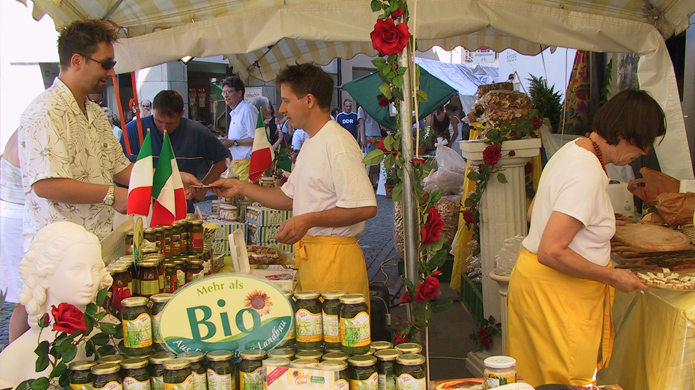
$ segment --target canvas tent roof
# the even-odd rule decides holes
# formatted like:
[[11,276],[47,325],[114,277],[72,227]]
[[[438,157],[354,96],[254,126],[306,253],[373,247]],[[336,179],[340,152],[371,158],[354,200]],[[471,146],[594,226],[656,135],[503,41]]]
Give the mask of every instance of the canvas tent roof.
[[[171,61],[187,55],[202,57],[224,54],[241,74],[260,73],[262,79],[272,79],[276,70],[288,63],[312,61],[323,64],[335,57],[350,58],[359,52],[374,55],[369,39],[376,15],[364,0],[62,0],[33,0],[35,18],[46,12],[61,26],[75,19],[103,18],[122,28],[123,39],[116,46],[117,72],[125,72]],[[448,50],[460,45],[472,50],[485,46],[497,51],[512,48],[523,54],[536,54],[546,46],[559,46],[591,51],[635,53],[641,55],[638,73],[642,89],[649,90],[667,113],[668,133],[656,150],[663,171],[680,179],[693,178],[679,97],[672,65],[663,39],[685,30],[695,9],[695,0],[420,0],[410,2],[411,32],[417,37],[419,50],[427,50],[436,44]]]

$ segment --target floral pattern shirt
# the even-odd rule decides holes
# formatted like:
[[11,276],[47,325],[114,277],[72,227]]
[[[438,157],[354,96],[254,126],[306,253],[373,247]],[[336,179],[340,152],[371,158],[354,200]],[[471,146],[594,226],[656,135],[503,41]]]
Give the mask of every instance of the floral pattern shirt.
[[57,77],[52,86],[33,100],[21,116],[18,133],[19,141],[19,157],[22,168],[22,184],[25,196],[25,209],[22,238],[25,252],[36,233],[43,227],[54,222],[66,220],[79,224],[102,239],[112,231],[113,207],[100,204],[74,204],[57,202],[37,196],[31,186],[41,180],[51,178],[67,178],[94,184],[112,184],[114,175],[124,170],[131,164],[124,154],[112,131],[112,127],[101,108],[96,103],[86,102],[87,117],[81,110],[71,90]]

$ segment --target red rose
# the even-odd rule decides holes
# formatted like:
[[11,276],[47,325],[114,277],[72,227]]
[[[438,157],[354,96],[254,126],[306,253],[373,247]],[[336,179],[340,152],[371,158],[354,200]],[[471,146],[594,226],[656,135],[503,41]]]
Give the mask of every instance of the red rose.
[[410,35],[408,27],[406,23],[395,24],[393,18],[387,18],[383,20],[377,20],[373,30],[370,35],[374,49],[378,51],[382,56],[387,55],[397,54],[401,53],[409,41]]
[[437,269],[435,269],[432,273],[434,274],[432,275],[438,276],[442,275],[442,272]]
[[401,298],[401,301],[405,303],[413,302],[412,301],[412,297],[407,290],[406,290]]
[[420,166],[425,165],[426,161],[426,159],[424,158],[413,158],[411,161],[412,165],[415,166]]
[[515,156],[515,154],[516,154],[514,150],[510,150],[509,155],[511,157]]
[[493,144],[495,145],[490,145],[486,147],[483,153],[483,159],[485,163],[492,166],[496,165],[501,157],[501,145],[497,144]]
[[535,129],[539,129],[543,124],[543,120],[542,119],[538,117],[534,117],[533,120],[533,124]]
[[52,305],[51,313],[55,320],[53,326],[53,330],[71,334],[79,330],[86,331],[86,326],[83,312],[74,306],[64,302],[59,304],[58,308]]
[[481,328],[477,335],[481,346],[486,348],[492,345],[492,338],[484,328]]
[[427,212],[428,216],[425,226],[421,228],[422,241],[424,245],[429,245],[433,244],[439,240],[441,236],[441,231],[443,230],[444,224],[439,212],[434,206]]
[[467,211],[464,211],[463,213],[463,217],[466,223],[471,224],[477,223],[477,221],[474,215],[471,213]]
[[428,276],[423,282],[417,285],[416,291],[416,295],[415,299],[419,302],[423,302],[429,300],[433,298],[438,294],[439,290],[439,286],[440,282],[436,277],[432,276]]
[[402,16],[404,12],[403,9],[397,9],[391,13],[391,17],[395,19],[400,17]]
[[111,308],[118,310],[119,313],[122,313],[123,309],[121,302],[123,299],[131,297],[131,291],[127,288],[122,287],[118,286],[114,286],[112,289]]
[[529,174],[532,173],[533,170],[533,166],[531,162],[528,162],[525,166],[524,171],[525,169],[525,174]]
[[379,100],[379,106],[382,107],[386,107],[389,105],[389,101],[386,97],[382,95],[378,100]]
[[407,334],[402,333],[402,332],[400,329],[396,334],[394,338],[394,342],[397,344],[399,344],[407,341],[408,339],[408,338]]

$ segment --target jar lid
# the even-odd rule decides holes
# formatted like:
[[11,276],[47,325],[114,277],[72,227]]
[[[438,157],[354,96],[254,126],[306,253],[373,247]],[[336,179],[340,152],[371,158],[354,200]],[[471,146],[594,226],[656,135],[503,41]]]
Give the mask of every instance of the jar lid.
[[315,299],[319,297],[320,296],[320,292],[318,291],[312,290],[309,290],[305,291],[295,292],[294,295],[295,299],[300,300],[304,300]]
[[322,358],[325,361],[329,360],[340,361],[347,361],[349,357],[349,355],[343,352],[331,352],[323,355]]
[[348,292],[343,290],[331,290],[333,291],[328,291],[321,294],[324,300],[336,300],[343,296],[348,294]]
[[164,230],[164,228],[160,226],[158,227],[157,227],[154,229],[156,233],[157,232],[163,232]]
[[289,300],[292,300],[294,295],[295,294],[291,291],[283,291],[283,295]]
[[199,259],[199,256],[195,254],[193,254],[185,256],[186,259],[189,260],[195,260]]
[[129,267],[128,266],[127,264],[121,263],[114,263],[109,266],[112,271],[116,273],[125,272],[127,272]]
[[179,227],[181,225],[181,221],[179,220],[177,220],[173,222],[172,225],[174,227]]
[[193,363],[201,361],[205,356],[202,351],[187,351],[179,354],[178,354],[177,358],[183,358],[188,360]]
[[229,360],[233,357],[233,353],[231,351],[227,350],[215,350],[208,352],[206,355],[208,360],[211,361],[222,361]]
[[134,262],[134,256],[132,255],[125,255],[118,258],[120,259],[117,261],[121,261],[130,263]]
[[425,362],[425,358],[423,355],[417,354],[404,354],[397,357],[396,361],[398,364],[410,366],[424,364]]
[[164,266],[167,267],[173,267],[177,264],[175,264],[175,260],[168,260],[164,262]]
[[161,293],[150,296],[150,300],[155,303],[165,303],[169,301],[171,299],[172,295],[171,293]]
[[128,369],[135,369],[140,368],[147,367],[149,363],[148,359],[143,357],[140,357],[136,358],[130,358],[125,360],[121,362],[121,368]]
[[159,352],[149,356],[149,361],[153,364],[161,364],[166,361],[174,359],[176,357],[173,353],[167,352]]
[[290,359],[286,358],[271,358],[263,360],[262,364],[265,368],[267,366],[280,367],[285,367],[289,365],[290,363]]
[[158,253],[152,253],[150,254],[146,254],[144,257],[144,261],[151,261],[160,262],[164,260],[165,256],[165,255]]
[[144,233],[147,234],[156,232],[155,231],[155,229],[151,227],[144,229]]
[[295,368],[313,368],[318,366],[319,362],[318,360],[314,359],[305,358],[303,359],[297,359],[290,362],[290,367]]
[[403,343],[395,346],[395,349],[400,351],[403,353],[419,353],[422,351],[422,347],[420,344],[416,343]]
[[190,259],[186,261],[188,264],[197,265],[201,265],[205,262],[203,260],[197,259]]
[[347,362],[338,360],[331,360],[327,361],[324,361],[319,363],[318,367],[325,370],[334,371],[340,371],[345,370],[349,367],[348,366]]
[[387,341],[374,341],[372,342],[371,343],[371,347],[378,351],[380,350],[393,348],[393,344],[391,342]]
[[493,356],[486,358],[483,362],[486,367],[496,369],[510,368],[515,366],[516,362],[514,358],[506,356]]
[[99,359],[99,363],[114,363],[119,364],[125,359],[123,355],[108,355],[104,356]]
[[180,258],[178,259],[173,260],[173,261],[175,265],[180,265],[184,264],[185,260]]
[[145,268],[156,267],[157,265],[156,261],[149,259],[146,258],[138,263],[137,266],[138,267]]
[[101,363],[96,365],[91,368],[91,373],[94,375],[105,375],[117,373],[120,371],[120,365],[116,363]]
[[196,220],[192,220],[189,222],[195,225],[202,225],[203,223],[203,221],[198,219],[194,219]]
[[173,228],[173,226],[171,225],[165,225],[162,227],[166,230],[169,230]]
[[130,298],[126,298],[121,301],[122,306],[127,307],[131,307],[146,306],[148,302],[148,298],[146,297],[128,297]]
[[354,355],[348,359],[348,363],[353,366],[360,367],[367,367],[375,365],[377,361],[376,357],[369,355]]
[[381,349],[383,350],[378,350],[375,354],[378,360],[383,361],[392,361],[396,360],[396,358],[402,354],[401,352],[395,349]]
[[366,302],[366,296],[363,294],[349,294],[340,297],[340,302],[344,304],[357,304]]
[[268,351],[267,356],[271,358],[287,358],[289,359],[294,357],[295,353],[291,348],[284,347],[282,348],[278,348]]
[[133,236],[134,234],[134,232],[130,231],[126,233],[126,236]]
[[182,369],[189,368],[191,363],[188,359],[182,358],[177,358],[173,359],[167,360],[163,362],[163,367],[167,370],[178,370]]
[[250,349],[244,351],[240,353],[240,355],[242,359],[251,360],[261,360],[265,358],[266,358],[266,352],[260,349]]
[[295,354],[295,358],[298,359],[306,358],[310,358],[320,360],[323,355],[322,351],[320,350],[305,350],[298,352]]
[[69,369],[73,371],[88,370],[97,365],[97,362],[93,361],[85,360],[80,360],[78,361],[74,361],[70,363],[69,368]]

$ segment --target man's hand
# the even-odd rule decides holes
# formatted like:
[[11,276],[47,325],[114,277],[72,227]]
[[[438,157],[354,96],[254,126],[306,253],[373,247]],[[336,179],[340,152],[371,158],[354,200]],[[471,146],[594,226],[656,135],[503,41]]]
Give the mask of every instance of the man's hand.
[[303,215],[296,216],[287,220],[281,225],[275,238],[279,242],[285,244],[293,244],[297,242],[306,235],[307,231],[312,227],[309,222],[308,213]]
[[184,187],[188,187],[192,185],[203,185],[203,183],[198,180],[197,177],[191,174],[186,172],[180,171],[180,174]]
[[232,197],[241,194],[241,186],[243,185],[241,181],[237,179],[221,179],[214,182],[210,183],[210,186],[217,187],[219,188],[211,188],[211,191],[217,195],[223,197]]
[[230,140],[227,138],[219,138],[219,139],[224,146],[228,148],[230,148],[234,146],[234,141]]
[[114,202],[113,206],[114,210],[122,214],[127,214],[127,210],[128,190],[127,188],[115,186],[114,191]]

